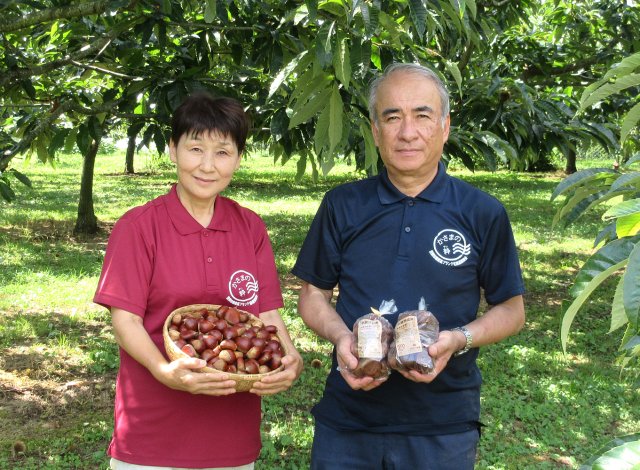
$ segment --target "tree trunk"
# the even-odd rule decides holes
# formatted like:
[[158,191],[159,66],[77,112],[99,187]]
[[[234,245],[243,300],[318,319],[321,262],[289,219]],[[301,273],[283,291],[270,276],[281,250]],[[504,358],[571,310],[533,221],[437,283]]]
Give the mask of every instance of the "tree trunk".
[[88,151],[83,160],[80,194],[76,224],[75,223],[74,234],[95,234],[98,230],[97,219],[94,212],[93,199],[93,182],[95,162],[101,138],[92,141]]
[[134,167],[134,159],[136,143],[136,135],[131,135],[133,136],[129,136],[126,154],[125,167],[125,174],[135,174]]
[[567,155],[566,160],[565,173],[568,174],[572,174],[577,172],[576,161],[576,153],[574,150],[570,150],[569,154]]

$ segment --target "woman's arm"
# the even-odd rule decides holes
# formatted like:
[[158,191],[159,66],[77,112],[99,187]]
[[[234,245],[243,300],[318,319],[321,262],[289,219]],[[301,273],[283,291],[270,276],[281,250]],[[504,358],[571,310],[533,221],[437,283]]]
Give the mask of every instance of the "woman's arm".
[[193,358],[187,358],[176,360],[171,362],[167,361],[151,339],[144,327],[142,317],[127,311],[117,308],[111,308],[115,339],[122,349],[147,369],[160,382],[170,388],[195,394],[218,395],[226,395],[235,393],[235,381],[229,380],[229,376],[224,373],[202,373],[195,370],[205,366],[206,362],[201,359]]

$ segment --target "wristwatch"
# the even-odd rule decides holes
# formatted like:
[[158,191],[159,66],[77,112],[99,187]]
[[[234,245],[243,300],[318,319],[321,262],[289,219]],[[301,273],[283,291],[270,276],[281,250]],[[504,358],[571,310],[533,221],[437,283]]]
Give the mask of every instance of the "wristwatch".
[[450,331],[458,331],[462,332],[466,339],[466,343],[463,349],[459,350],[460,351],[455,352],[453,356],[456,357],[466,353],[471,348],[473,343],[473,339],[471,334],[467,328],[463,326],[459,327],[455,327]]

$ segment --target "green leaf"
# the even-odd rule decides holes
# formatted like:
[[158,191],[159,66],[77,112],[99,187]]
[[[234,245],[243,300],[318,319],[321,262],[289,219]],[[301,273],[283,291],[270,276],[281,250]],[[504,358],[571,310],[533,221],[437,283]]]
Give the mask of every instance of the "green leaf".
[[471,13],[471,17],[475,20],[477,15],[477,8],[475,0],[465,0],[466,5],[468,9]]
[[640,172],[635,171],[630,173],[624,174],[622,175],[613,182],[610,188],[610,192],[627,191],[631,190],[634,191],[640,189]]
[[5,201],[10,202],[15,199],[15,193],[7,183],[6,183],[2,180],[0,180],[0,194]]
[[314,148],[317,155],[320,155],[322,149],[326,144],[328,140],[329,127],[330,117],[330,107],[325,107],[319,115],[316,124],[314,135]]
[[635,245],[640,239],[640,235],[633,237],[629,237],[615,240],[602,247],[587,260],[578,273],[573,287],[571,288],[570,292],[573,297],[579,296],[591,281],[602,272],[608,269],[612,266],[621,263],[626,264],[629,256]]
[[594,470],[637,470],[640,465],[640,440],[637,440],[623,444],[608,451],[596,460],[591,468]]
[[617,218],[623,216],[632,214],[636,214],[640,212],[640,199],[633,199],[621,202],[612,207],[603,214],[602,219],[606,221]]
[[609,329],[608,333],[612,333],[629,322],[625,312],[623,298],[623,290],[624,278],[621,278],[617,284],[612,304],[611,319],[610,329]]
[[638,314],[640,310],[640,243],[636,243],[635,247],[629,256],[627,267],[624,274],[623,296],[625,312],[630,324],[637,329],[638,327]]
[[640,103],[637,103],[626,115],[621,125],[620,132],[620,142],[621,144],[625,141],[629,134],[632,130],[637,125],[640,120]]
[[409,3],[410,15],[413,23],[420,37],[424,36],[426,28],[426,24],[427,10],[425,5],[422,0],[410,0]]
[[338,49],[333,57],[333,64],[336,76],[341,83],[347,88],[351,79],[351,72],[350,53],[346,39],[343,38],[338,40]]
[[288,129],[292,129],[298,125],[307,121],[316,114],[317,114],[322,107],[327,105],[327,100],[330,98],[331,88],[327,87],[315,94],[302,106],[296,105],[297,110],[291,116]]
[[640,151],[632,156],[622,164],[623,169],[624,168],[629,168],[634,164],[638,162],[640,162]]
[[30,188],[32,188],[32,184],[30,180],[26,175],[15,169],[10,170],[13,174],[21,183]]
[[274,80],[271,84],[267,98],[270,98],[277,90],[293,71],[300,62],[306,55],[308,51],[305,50],[299,54],[288,63],[286,67],[281,70],[276,76]]
[[377,149],[370,126],[363,121],[360,125],[360,134],[364,137],[365,149],[365,168],[372,174],[377,174],[377,164],[378,156]]
[[580,293],[565,311],[562,319],[561,330],[561,342],[563,350],[566,354],[568,336],[569,330],[574,318],[581,307],[595,289],[605,280],[611,275],[626,264],[626,258],[625,260],[609,267],[608,269],[601,271],[582,287]]
[[457,64],[448,60],[445,60],[445,66],[449,72],[455,80],[461,97],[462,97],[462,77],[461,73]]
[[625,443],[636,442],[640,440],[640,432],[635,434],[629,435],[616,438],[610,441],[597,451],[594,456],[582,465],[580,466],[579,470],[591,470],[594,463],[598,458],[610,450],[615,448],[627,444]]
[[628,88],[636,86],[640,84],[640,74],[630,74],[619,78],[614,82],[605,84],[596,89],[593,93],[586,97],[583,95],[580,105],[580,110],[583,110],[588,107]]
[[575,186],[584,184],[589,181],[608,177],[616,172],[612,169],[608,168],[592,168],[590,169],[582,170],[572,174],[559,183],[555,189],[550,199],[552,201],[557,197],[575,187]]
[[206,0],[206,2],[204,14],[204,19],[206,23],[211,23],[216,19],[217,13],[217,0]]
[[640,232],[640,213],[635,213],[620,217],[616,221],[616,233],[619,238],[629,236],[633,236]]
[[329,134],[329,152],[331,155],[342,139],[343,108],[343,104],[339,89],[337,85],[334,85],[330,100],[330,120],[328,132]]

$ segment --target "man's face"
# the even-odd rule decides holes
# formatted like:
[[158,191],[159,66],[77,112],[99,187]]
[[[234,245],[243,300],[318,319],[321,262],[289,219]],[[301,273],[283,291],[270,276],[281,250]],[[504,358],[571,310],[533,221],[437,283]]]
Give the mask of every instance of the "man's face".
[[449,136],[449,118],[448,115],[443,126],[441,116],[441,102],[435,83],[416,73],[397,71],[390,76],[378,87],[376,107],[378,122],[371,125],[375,142],[392,181],[408,178],[419,181],[423,178],[428,182],[435,176],[444,145]]

